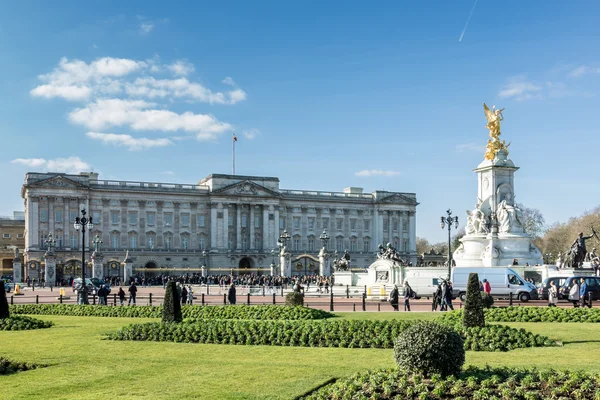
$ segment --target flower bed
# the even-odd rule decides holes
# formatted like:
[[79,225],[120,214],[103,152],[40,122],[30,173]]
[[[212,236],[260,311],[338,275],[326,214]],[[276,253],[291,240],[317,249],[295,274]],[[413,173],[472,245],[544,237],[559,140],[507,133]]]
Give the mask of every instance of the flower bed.
[[[365,320],[294,321],[259,320],[200,320],[176,324],[168,323],[152,323],[128,325],[109,335],[108,338],[113,340],[160,341],[199,343],[292,346],[319,347],[375,348],[393,348],[394,341],[401,332],[416,322],[401,320],[385,320],[381,321]],[[522,330],[500,326],[465,329],[452,325],[465,339],[465,349],[479,351],[504,351],[516,348],[555,345],[550,339]]]
[[18,372],[22,371],[26,371],[39,368],[44,367],[44,365],[40,365],[29,363],[24,363],[12,361],[4,357],[0,357],[0,375],[7,375]]
[[[514,306],[516,307],[495,308],[485,309],[485,318],[487,322],[577,322],[600,323],[600,309],[594,308],[581,308],[533,307],[528,307]],[[439,318],[445,321],[460,321],[462,318],[462,310],[455,311],[446,313]]]
[[438,375],[428,379],[396,369],[363,372],[322,387],[306,395],[300,399],[313,400],[336,399],[453,399],[509,399],[514,400],[561,399],[598,399],[600,395],[600,376],[579,372],[540,371],[533,369],[478,369],[470,367],[457,377],[442,378]]
[[[301,320],[332,318],[333,314],[320,310],[302,307],[292,307],[273,305],[260,305],[254,306],[236,305],[234,306],[182,306],[183,318],[194,319],[257,319],[261,320],[272,319]],[[10,305],[10,312],[14,314],[28,314],[51,315],[108,317],[151,318],[160,318],[162,314],[162,306],[138,306],[132,307],[88,305],[42,304],[30,305]]]
[[44,321],[26,316],[18,315],[12,315],[7,318],[0,319],[0,331],[13,331],[28,330],[48,328],[54,324],[49,321]]

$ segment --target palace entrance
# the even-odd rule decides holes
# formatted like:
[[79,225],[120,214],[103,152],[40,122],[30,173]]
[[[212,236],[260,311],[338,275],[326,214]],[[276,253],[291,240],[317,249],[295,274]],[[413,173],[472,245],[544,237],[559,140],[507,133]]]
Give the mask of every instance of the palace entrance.
[[144,270],[144,276],[147,277],[151,277],[156,276],[159,270],[159,269],[156,263],[152,261],[145,263]]
[[249,257],[244,257],[239,261],[238,265],[239,273],[241,274],[245,274],[250,272],[249,270],[254,268],[254,261]]
[[291,264],[292,270],[291,272],[293,276],[302,275],[315,275],[319,273],[319,259],[309,254],[301,254],[297,258],[293,259]]

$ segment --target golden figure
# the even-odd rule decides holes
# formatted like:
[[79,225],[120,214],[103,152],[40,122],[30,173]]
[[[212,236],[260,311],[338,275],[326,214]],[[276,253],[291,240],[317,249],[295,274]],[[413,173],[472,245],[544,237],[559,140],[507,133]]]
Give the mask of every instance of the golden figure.
[[486,127],[489,131],[490,138],[488,141],[485,156],[486,159],[493,160],[498,150],[503,149],[508,153],[508,146],[511,144],[506,144],[504,140],[500,141],[499,137],[501,133],[500,128],[500,123],[503,119],[502,111],[505,109],[496,110],[495,106],[490,110],[484,101],[483,105],[486,118],[488,122]]

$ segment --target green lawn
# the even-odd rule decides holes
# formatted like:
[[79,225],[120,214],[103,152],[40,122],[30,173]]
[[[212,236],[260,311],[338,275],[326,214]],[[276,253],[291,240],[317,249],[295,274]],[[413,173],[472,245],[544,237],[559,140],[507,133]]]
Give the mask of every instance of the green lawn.
[[[12,399],[104,399],[115,397],[130,399],[289,399],[308,390],[332,377],[344,377],[361,370],[394,366],[391,350],[369,349],[346,349],[188,344],[144,342],[123,342],[103,340],[103,335],[126,324],[144,322],[140,319],[49,316],[39,316],[40,319],[55,321],[56,325],[50,329],[21,332],[0,332],[0,354],[15,360],[51,364],[46,368],[0,377],[1,397]],[[564,342],[564,347],[515,350],[507,353],[467,352],[467,363],[481,365],[534,365],[545,368],[567,368],[576,365],[587,370],[600,373],[600,366],[595,362],[600,346],[600,324],[534,323],[508,323],[507,325],[524,328]],[[357,313],[338,313],[340,318],[431,318],[440,314],[426,313]]]

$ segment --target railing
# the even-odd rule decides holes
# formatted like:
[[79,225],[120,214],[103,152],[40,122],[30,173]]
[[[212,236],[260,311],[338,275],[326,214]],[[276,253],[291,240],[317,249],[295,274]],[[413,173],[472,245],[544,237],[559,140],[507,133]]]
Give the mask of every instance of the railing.
[[293,195],[316,196],[339,197],[361,198],[370,199],[374,198],[372,194],[360,193],[351,193],[337,192],[321,191],[299,190],[290,190],[280,189],[281,194]]
[[161,183],[143,182],[127,181],[105,180],[96,180],[91,183],[100,186],[125,187],[130,188],[142,188],[165,189],[188,190],[192,190],[196,191],[201,190],[205,192],[209,192],[209,187],[204,185],[188,184]]

